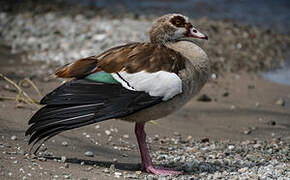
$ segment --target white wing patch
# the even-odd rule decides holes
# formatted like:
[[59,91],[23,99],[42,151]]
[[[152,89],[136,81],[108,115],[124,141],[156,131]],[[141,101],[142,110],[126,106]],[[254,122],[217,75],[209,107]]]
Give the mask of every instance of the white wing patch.
[[148,93],[150,96],[159,96],[163,97],[162,101],[166,101],[170,99],[176,95],[182,93],[182,82],[180,78],[174,73],[167,72],[165,71],[161,71],[153,73],[149,73],[145,71],[142,71],[137,73],[133,73],[131,74],[123,71],[118,73],[113,73],[112,75],[116,80],[122,84],[122,86],[130,90],[140,91],[144,91]]

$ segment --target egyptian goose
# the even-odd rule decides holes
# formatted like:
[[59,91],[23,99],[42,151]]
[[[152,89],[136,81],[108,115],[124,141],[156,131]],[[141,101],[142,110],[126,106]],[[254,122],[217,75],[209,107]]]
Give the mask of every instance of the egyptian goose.
[[141,42],[132,43],[112,48],[96,56],[80,59],[59,69],[55,73],[57,77],[64,78],[74,78],[54,90],[43,98],[40,103],[45,106],[35,113],[29,122],[30,126],[26,132],[30,137],[29,144],[34,142],[33,146],[41,140],[45,141],[54,136],[64,131],[95,123],[114,118],[128,121],[135,122],[135,131],[142,159],[142,170],[149,173],[158,174],[180,174],[181,172],[167,169],[155,168],[153,164],[146,145],[146,135],[144,130],[144,126],[147,121],[158,119],[167,115],[182,107],[187,102],[201,89],[208,79],[210,72],[210,67],[209,60],[205,52],[193,42],[193,38],[207,39],[207,36],[201,33],[189,22],[188,18],[180,14],[168,14],[157,19],[153,24],[149,32],[150,38],[150,42]]

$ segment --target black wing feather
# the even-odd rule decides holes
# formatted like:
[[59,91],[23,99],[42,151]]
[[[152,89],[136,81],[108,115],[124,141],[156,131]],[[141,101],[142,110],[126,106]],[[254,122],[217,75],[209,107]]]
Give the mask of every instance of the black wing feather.
[[109,84],[83,79],[76,79],[62,85],[47,95],[41,100],[41,104],[46,105],[36,112],[29,122],[30,127],[26,130],[26,135],[30,135],[29,144],[33,143],[32,147],[41,140],[45,141],[54,136],[64,131],[80,127],[113,118],[118,118],[126,116],[145,108],[162,102],[162,97],[153,97],[144,92],[128,90],[118,84]]

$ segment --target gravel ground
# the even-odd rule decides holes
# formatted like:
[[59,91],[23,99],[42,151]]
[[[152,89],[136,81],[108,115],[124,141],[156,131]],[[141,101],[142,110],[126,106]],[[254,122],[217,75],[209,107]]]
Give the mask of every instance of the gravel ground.
[[[192,136],[183,137],[176,131],[174,135],[162,138],[157,135],[148,138],[149,145],[154,147],[151,153],[155,164],[170,167],[183,171],[185,175],[160,176],[143,173],[140,171],[122,171],[116,168],[113,163],[106,168],[100,167],[91,161],[84,161],[68,158],[64,155],[60,157],[55,157],[44,145],[40,150],[41,156],[37,157],[26,153],[21,146],[11,146],[11,143],[5,143],[9,137],[2,136],[0,143],[0,149],[3,155],[5,155],[4,161],[9,160],[16,164],[20,162],[16,156],[23,156],[26,163],[30,165],[19,169],[21,175],[25,179],[34,179],[38,170],[40,170],[40,177],[46,179],[46,174],[41,170],[49,171],[49,168],[43,168],[43,163],[53,160],[59,164],[59,169],[69,170],[72,163],[76,163],[86,167],[87,172],[101,171],[104,176],[114,179],[122,178],[127,179],[165,180],[224,179],[259,179],[264,180],[274,179],[285,180],[290,178],[289,150],[290,146],[289,139],[284,139],[274,138],[268,141],[252,140],[238,142],[224,141],[211,141],[207,138],[199,140],[192,139]],[[107,136],[110,140],[108,144],[121,151],[123,157],[128,157],[127,152],[138,150],[135,144],[130,144],[127,133],[120,137],[117,143],[112,141],[113,137],[118,134],[118,128],[108,130]],[[52,179],[75,179],[73,174],[65,172],[61,175],[57,175],[56,171],[49,174]],[[11,171],[1,165],[0,170],[2,177],[16,177]],[[92,142],[97,141],[88,134],[83,131],[83,136]],[[94,152],[88,151],[83,154],[88,157],[94,157]],[[69,149],[70,144],[65,141],[61,144]],[[11,136],[10,141],[17,141],[17,136]],[[82,177],[77,179],[92,179],[90,178]],[[115,158],[114,162],[119,161]],[[52,140],[53,144],[56,141]]]

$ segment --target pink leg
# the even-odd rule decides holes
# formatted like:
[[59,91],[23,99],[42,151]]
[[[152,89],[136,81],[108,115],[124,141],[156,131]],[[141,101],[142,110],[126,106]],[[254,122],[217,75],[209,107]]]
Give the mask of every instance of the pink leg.
[[168,169],[155,168],[152,162],[149,152],[147,148],[146,139],[146,134],[144,130],[144,127],[145,123],[136,123],[135,128],[135,132],[137,139],[142,160],[142,170],[148,173],[151,173],[159,175],[182,174],[181,172]]

